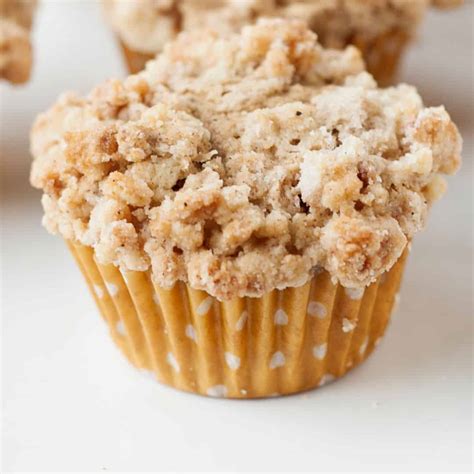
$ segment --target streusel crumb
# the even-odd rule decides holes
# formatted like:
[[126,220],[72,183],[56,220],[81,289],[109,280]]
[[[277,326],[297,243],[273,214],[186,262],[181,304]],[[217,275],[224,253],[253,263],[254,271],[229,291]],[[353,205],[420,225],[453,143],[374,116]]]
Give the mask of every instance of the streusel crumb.
[[38,118],[32,130],[32,185],[43,189],[44,223],[49,231],[93,247],[100,262],[114,264],[128,270],[145,271],[151,267],[155,282],[166,288],[181,280],[220,299],[261,295],[273,289],[303,285],[320,267],[329,271],[335,280],[350,288],[366,286],[394,265],[410,239],[424,226],[428,206],[445,189],[441,175],[454,173],[460,164],[461,138],[444,107],[424,108],[415,88],[405,85],[381,90],[365,71],[358,51],[351,46],[342,51],[323,49],[309,29],[298,21],[260,20],[257,25],[244,28],[241,34],[221,39],[213,32],[185,33],[166,47],[163,53],[142,72],[123,81],[112,80],[100,86],[84,99],[72,94],[63,96],[50,110]]
[[0,77],[14,83],[21,83],[27,81],[29,77],[32,63],[32,50],[30,40],[30,31],[32,23],[33,12],[36,6],[36,0],[0,0]]

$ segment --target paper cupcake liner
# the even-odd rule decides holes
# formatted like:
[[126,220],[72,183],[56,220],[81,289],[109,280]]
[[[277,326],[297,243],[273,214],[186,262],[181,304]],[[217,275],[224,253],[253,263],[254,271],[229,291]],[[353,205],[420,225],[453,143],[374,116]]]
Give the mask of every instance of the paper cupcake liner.
[[389,85],[395,80],[399,64],[403,53],[411,38],[404,30],[394,30],[387,33],[368,39],[362,35],[353,37],[350,42],[360,50],[366,63],[367,69],[374,77],[379,85],[385,86]]
[[[361,35],[353,37],[348,44],[352,44],[358,48],[362,53],[367,66],[368,71],[372,74],[380,85],[389,85],[395,78],[399,62],[403,52],[411,37],[405,32],[401,30],[395,30],[369,39]],[[144,69],[146,62],[154,58],[155,55],[140,52],[129,49],[127,45],[122,41],[118,39],[128,69],[130,73],[134,74]]]
[[159,381],[179,389],[205,395],[235,398],[254,398],[295,393],[319,386],[342,375],[365,359],[377,344],[384,333],[398,291],[406,257],[406,252],[388,273],[364,290],[352,290],[333,284],[327,271],[317,274],[311,282],[301,287],[273,291],[260,298],[237,298],[230,301],[220,302],[203,291],[195,290],[183,283],[178,283],[170,290],[161,288],[152,282],[150,272],[121,272],[116,266],[97,264],[92,249],[79,244],[68,242],[115,342],[129,360],[138,368],[152,372]]
[[138,52],[130,49],[123,41],[118,38],[118,41],[123,54],[124,59],[128,70],[130,74],[135,74],[143,70],[145,66],[146,62],[154,58],[155,56],[154,54],[150,54]]

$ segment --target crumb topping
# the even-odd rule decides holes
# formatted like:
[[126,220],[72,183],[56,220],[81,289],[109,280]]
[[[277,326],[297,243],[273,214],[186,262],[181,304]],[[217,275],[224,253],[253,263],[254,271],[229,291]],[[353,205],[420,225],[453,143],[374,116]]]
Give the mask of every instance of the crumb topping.
[[241,34],[223,38],[212,32],[184,32],[138,75],[103,83],[84,98],[71,94],[63,95],[51,109],[38,117],[32,131],[32,185],[43,190],[44,224],[49,231],[93,247],[99,261],[142,272],[150,268],[157,284],[169,288],[179,279],[222,300],[240,296],[259,296],[273,289],[302,285],[323,267],[345,287],[359,288],[369,284],[397,261],[408,241],[423,227],[428,207],[444,190],[443,174],[454,174],[460,163],[461,138],[444,107],[424,108],[415,88],[405,85],[379,90],[371,76],[365,72],[359,52],[351,46],[341,51],[322,48],[311,31],[299,21],[260,20],[257,25],[244,28]]
[[36,4],[36,0],[0,0],[0,77],[14,83],[20,83],[28,80],[30,73],[32,61],[32,55],[30,39],[30,32],[33,14]]
[[260,17],[282,17],[305,20],[313,31],[317,32],[320,43],[326,47],[341,48],[362,38],[370,39],[379,35],[388,34],[394,30],[401,31],[408,36],[412,34],[430,4],[440,7],[449,7],[463,2],[459,0],[290,0],[103,0],[107,18],[121,39],[134,51],[151,54],[161,51],[165,43],[176,36],[182,30],[188,31],[198,28],[209,27],[223,33],[240,31],[243,26],[253,23]]

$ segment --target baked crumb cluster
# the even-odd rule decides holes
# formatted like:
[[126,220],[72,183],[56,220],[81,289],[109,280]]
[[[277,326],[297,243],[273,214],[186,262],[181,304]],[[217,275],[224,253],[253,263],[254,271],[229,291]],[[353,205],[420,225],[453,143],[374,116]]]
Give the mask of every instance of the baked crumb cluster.
[[44,223],[49,231],[94,248],[99,262],[119,265],[122,269],[144,271],[150,268],[158,285],[169,288],[179,279],[222,300],[238,296],[259,296],[273,289],[302,285],[323,267],[345,287],[357,288],[369,284],[394,264],[413,235],[423,227],[429,205],[443,192],[444,182],[440,175],[454,173],[460,164],[461,138],[444,107],[425,108],[415,89],[406,85],[380,90],[365,69],[357,48],[349,47],[341,51],[321,48],[312,32],[299,21],[261,20],[257,25],[244,28],[241,34],[223,38],[212,32],[185,33],[165,47],[165,51],[142,72],[123,81],[112,80],[96,88],[85,98],[72,94],[64,95],[50,110],[38,118],[32,130],[32,185],[43,190]]
[[0,0],[0,77],[14,83],[22,83],[29,79],[32,61],[32,50],[30,40],[30,31],[32,24],[32,19],[36,4],[36,0]]
[[153,54],[160,51],[166,42],[175,37],[177,33],[204,27],[210,27],[224,33],[231,31],[240,31],[241,27],[255,22],[259,17],[283,17],[304,20],[312,30],[317,32],[320,43],[327,47],[341,48],[350,43],[356,43],[396,31],[409,36],[413,33],[428,7],[432,4],[439,7],[447,7],[462,3],[462,0],[134,0],[104,0],[105,11],[112,26],[127,46],[136,51]]

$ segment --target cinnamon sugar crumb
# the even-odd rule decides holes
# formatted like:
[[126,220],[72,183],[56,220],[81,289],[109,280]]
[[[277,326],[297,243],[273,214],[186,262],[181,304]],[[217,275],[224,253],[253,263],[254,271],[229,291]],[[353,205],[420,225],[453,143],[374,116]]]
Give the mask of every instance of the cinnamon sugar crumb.
[[244,28],[241,34],[225,38],[203,32],[183,34],[140,74],[102,84],[85,98],[65,94],[48,112],[39,116],[32,130],[32,185],[43,189],[44,223],[49,231],[93,247],[99,262],[116,264],[126,270],[151,271],[157,284],[169,288],[179,279],[222,300],[240,296],[259,296],[273,289],[302,285],[321,267],[329,271],[334,278],[351,289],[367,285],[392,266],[414,234],[424,226],[428,205],[442,192],[441,175],[454,173],[460,163],[461,137],[443,107],[425,108],[415,89],[406,85],[381,90],[364,70],[359,53],[352,46],[342,51],[323,49],[303,22],[261,19],[256,26]]

